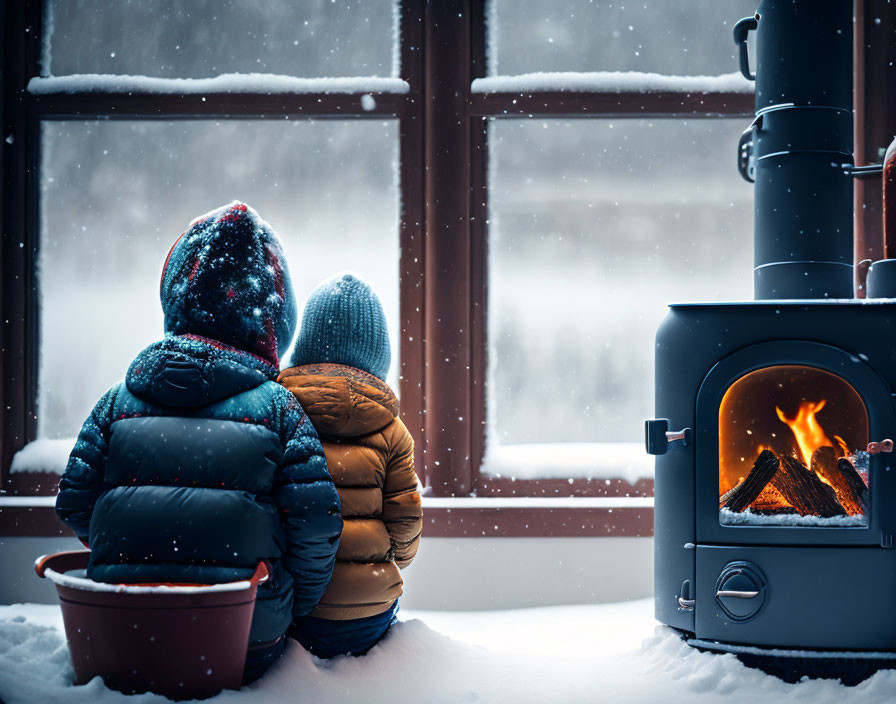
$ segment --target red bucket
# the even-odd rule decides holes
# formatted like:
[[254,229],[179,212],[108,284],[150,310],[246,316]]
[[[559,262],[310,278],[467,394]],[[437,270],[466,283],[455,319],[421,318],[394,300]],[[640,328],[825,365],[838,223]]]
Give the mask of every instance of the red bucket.
[[85,684],[99,674],[109,687],[128,693],[150,691],[178,699],[210,697],[224,689],[240,689],[257,586],[269,578],[269,567],[262,561],[250,580],[214,585],[139,585],[98,583],[85,577],[90,551],[71,551],[40,557],[35,564],[37,575],[53,580],[57,589],[77,684]]

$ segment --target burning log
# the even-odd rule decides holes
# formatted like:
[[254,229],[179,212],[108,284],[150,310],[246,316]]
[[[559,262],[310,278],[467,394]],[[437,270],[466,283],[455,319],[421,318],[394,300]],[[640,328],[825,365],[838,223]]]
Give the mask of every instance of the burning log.
[[785,456],[780,459],[778,472],[773,475],[770,482],[801,515],[814,515],[824,518],[846,515],[846,511],[838,501],[834,489],[823,481],[794,457]]
[[859,513],[865,514],[868,506],[868,487],[851,462],[845,458],[841,458],[838,463],[838,468],[846,480],[849,485],[852,495],[857,498],[857,502],[859,506]]
[[826,480],[833,488],[839,503],[849,515],[860,515],[865,513],[865,504],[867,500],[867,488],[853,466],[848,459],[838,457],[838,452],[832,447],[826,446],[815,449],[811,462],[811,469]]
[[795,514],[797,510],[789,505],[787,501],[779,491],[770,483],[761,492],[758,496],[748,507],[751,512],[759,514],[768,515]]
[[736,493],[738,489],[742,486],[743,481],[723,494],[719,498],[719,509],[724,508],[730,498]]
[[758,457],[746,479],[724,495],[722,499],[729,497],[725,500],[724,507],[733,512],[741,512],[749,506],[759,495],[779,469],[780,463],[774,453],[765,449]]

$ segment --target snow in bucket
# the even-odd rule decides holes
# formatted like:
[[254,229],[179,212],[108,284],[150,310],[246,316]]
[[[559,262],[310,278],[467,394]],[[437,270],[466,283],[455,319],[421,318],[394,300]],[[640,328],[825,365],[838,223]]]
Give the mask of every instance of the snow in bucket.
[[81,569],[60,573],[48,568],[45,572],[45,576],[57,585],[85,591],[132,594],[196,594],[248,590],[252,585],[249,580],[207,585],[140,585],[101,583],[87,578],[85,569]]

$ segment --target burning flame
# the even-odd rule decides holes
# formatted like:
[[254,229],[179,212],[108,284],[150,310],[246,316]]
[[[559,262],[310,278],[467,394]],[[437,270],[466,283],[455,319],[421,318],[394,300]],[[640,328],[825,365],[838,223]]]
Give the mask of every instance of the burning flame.
[[834,435],[833,437],[837,444],[834,448],[839,448],[840,452],[842,456],[848,456],[850,453],[847,443],[838,435]]
[[816,402],[802,401],[795,418],[789,418],[782,412],[780,408],[776,407],[778,418],[788,426],[794,435],[805,466],[810,467],[813,454],[818,447],[828,446],[842,450],[845,444],[839,437],[835,436],[837,442],[828,438],[816,419],[816,414],[826,405],[826,398]]

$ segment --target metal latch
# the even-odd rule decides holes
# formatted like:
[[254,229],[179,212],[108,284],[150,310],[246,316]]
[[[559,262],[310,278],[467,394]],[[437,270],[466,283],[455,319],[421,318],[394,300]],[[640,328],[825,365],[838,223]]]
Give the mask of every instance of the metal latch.
[[647,453],[653,455],[661,455],[666,453],[669,449],[670,444],[680,442],[680,447],[688,447],[693,440],[691,427],[676,431],[669,431],[669,419],[654,419],[645,421],[645,444]]
[[681,590],[681,594],[677,596],[678,608],[683,611],[693,611],[695,607],[695,598],[693,598],[692,593],[690,580],[686,580],[682,583]]
[[[754,126],[757,124],[755,119],[754,123],[743,132],[739,139],[737,151],[737,162],[738,172],[744,180],[750,183],[755,183],[754,131]],[[761,116],[755,118],[759,120]]]
[[839,165],[844,174],[858,178],[868,178],[882,174],[884,166],[883,164],[872,164],[859,166],[849,163],[843,163]]
[[695,607],[695,599],[686,599],[680,596],[677,598],[679,609],[683,611],[693,611]]

